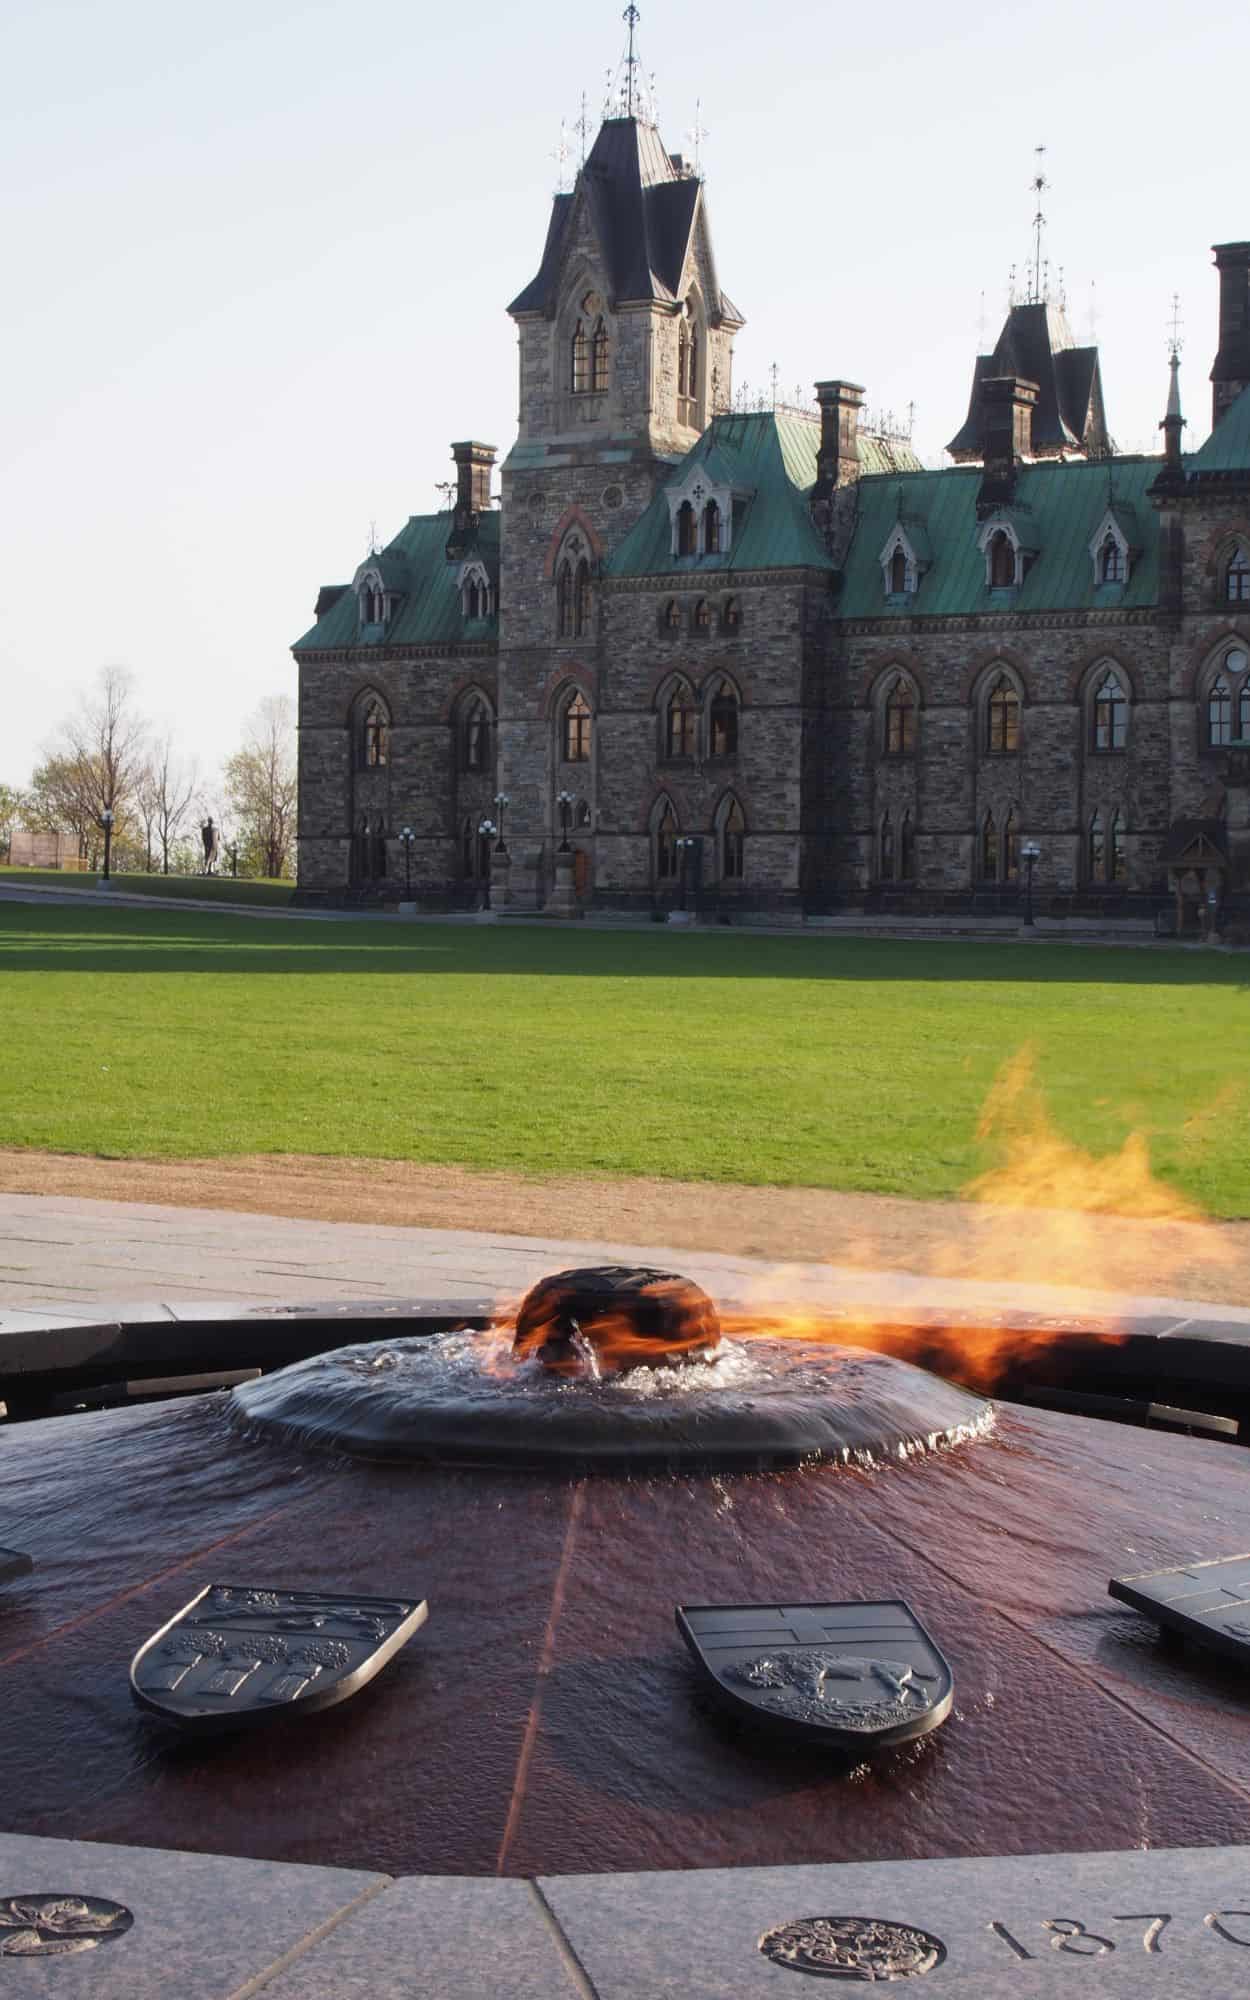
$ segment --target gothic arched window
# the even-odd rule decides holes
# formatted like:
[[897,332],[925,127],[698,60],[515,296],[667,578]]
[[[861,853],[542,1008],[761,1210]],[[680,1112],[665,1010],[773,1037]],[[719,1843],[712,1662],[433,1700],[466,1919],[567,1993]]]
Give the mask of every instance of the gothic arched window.
[[690,690],[683,685],[673,691],[666,706],[666,756],[671,759],[688,759],[694,756],[697,728],[697,714]]
[[1014,806],[1009,809],[1003,832],[1002,852],[1003,864],[1003,879],[1008,882],[1018,881],[1019,869],[1019,832],[1017,815]]
[[663,811],[656,828],[655,841],[655,863],[657,880],[675,880],[678,873],[678,825],[671,802],[666,800]]
[[895,848],[894,831],[890,813],[887,809],[881,820],[879,832],[879,874],[881,880],[889,882],[895,880]]
[[589,566],[584,558],[577,565],[575,588],[575,631],[578,636],[588,633],[591,627],[592,613],[592,592]]
[[490,756],[490,715],[485,703],[477,698],[468,708],[465,718],[463,745],[463,769],[472,772],[480,772],[488,768]]
[[721,516],[719,507],[715,499],[709,499],[705,506],[703,520],[704,552],[710,554],[719,553],[721,544]]
[[677,513],[677,552],[679,556],[694,555],[697,551],[697,527],[695,513],[691,503],[688,499],[682,503]]
[[902,879],[910,881],[915,877],[914,826],[910,810],[904,812],[900,830],[899,859],[899,872]]
[[1242,686],[1239,697],[1238,738],[1244,742],[1250,739],[1250,678]]
[[733,756],[738,751],[739,728],[739,707],[736,695],[730,683],[722,680],[713,697],[710,708],[710,750],[712,757]]
[[590,343],[583,320],[579,317],[574,330],[571,343],[571,386],[574,394],[586,393],[590,386]]
[[1212,685],[1208,696],[1207,707],[1208,742],[1213,747],[1225,745],[1232,740],[1232,700],[1230,687],[1221,674]]
[[991,752],[1015,752],[1019,746],[1020,710],[1019,696],[1014,686],[1005,675],[1000,675],[990,691],[986,712],[986,747]]
[[699,599],[696,604],[694,614],[694,626],[697,632],[705,633],[709,631],[711,626],[711,612],[707,599]]
[[905,594],[907,589],[907,561],[905,551],[900,547],[896,547],[890,561],[890,575],[889,590],[891,595]]
[[726,600],[722,617],[722,623],[725,630],[731,632],[739,631],[741,624],[741,612],[740,603],[737,597],[732,596]]
[[997,880],[999,873],[999,845],[996,825],[992,811],[987,811],[982,824],[980,848],[980,872],[985,880]]
[[1232,554],[1225,572],[1225,599],[1230,602],[1250,602],[1250,561],[1242,548],[1238,547]]
[[591,390],[595,393],[605,393],[609,386],[609,335],[601,316],[595,325],[591,345]]
[[1128,705],[1121,682],[1114,671],[1108,670],[1099,684],[1095,694],[1093,747],[1098,751],[1121,751],[1126,747],[1127,735]]
[[892,756],[914,752],[916,745],[916,708],[912,690],[902,676],[897,676],[890,689],[885,704],[885,751]]
[[1118,808],[1112,814],[1110,825],[1110,834],[1108,879],[1115,883],[1127,880],[1127,865],[1125,847],[1124,828],[1122,815]]
[[1109,532],[1100,547],[1099,556],[1099,582],[1106,584],[1118,584],[1124,582],[1124,557],[1122,549],[1114,535]]
[[680,630],[680,609],[676,599],[669,599],[666,605],[664,615],[664,627],[667,632],[674,633]]
[[583,694],[578,690],[564,711],[562,739],[563,761],[568,762],[589,762],[591,741],[591,712]]
[[360,753],[361,765],[367,769],[386,767],[389,757],[389,724],[386,712],[380,701],[375,697],[367,702],[363,710]]
[[566,558],[560,563],[557,573],[557,621],[558,637],[570,637],[574,635],[574,582],[571,564]]
[[744,849],[745,823],[740,805],[734,800],[723,817],[721,833],[721,879],[728,881],[742,880],[744,875]]
[[1102,882],[1105,878],[1105,837],[1103,821],[1100,812],[1095,810],[1090,819],[1087,834],[1087,868],[1089,880],[1093,882]]
[[990,569],[989,580],[991,588],[1009,588],[1014,586],[1016,579],[1016,551],[1011,539],[1004,530],[1000,529],[992,537],[989,545]]

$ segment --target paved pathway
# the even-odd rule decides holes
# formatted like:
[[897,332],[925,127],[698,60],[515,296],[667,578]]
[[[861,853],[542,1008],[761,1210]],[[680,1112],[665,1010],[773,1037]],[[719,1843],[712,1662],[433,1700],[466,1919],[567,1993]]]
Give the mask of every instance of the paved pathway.
[[979,1319],[1002,1313],[1164,1316],[1177,1322],[1194,1319],[1250,1325],[1250,1309],[1200,1304],[1163,1296],[961,1280],[815,1264],[774,1265],[752,1258],[625,1244],[289,1219],[220,1211],[53,1196],[0,1194],[0,1325],[37,1325],[41,1319],[98,1318],[100,1309],[147,1308],[146,1318],[163,1304],[182,1310],[212,1303],[338,1302],[421,1296],[465,1300],[517,1295],[544,1272],[573,1264],[640,1262],[677,1268],[703,1284],[718,1300],[807,1304],[827,1309],[866,1305],[906,1312],[921,1306]]

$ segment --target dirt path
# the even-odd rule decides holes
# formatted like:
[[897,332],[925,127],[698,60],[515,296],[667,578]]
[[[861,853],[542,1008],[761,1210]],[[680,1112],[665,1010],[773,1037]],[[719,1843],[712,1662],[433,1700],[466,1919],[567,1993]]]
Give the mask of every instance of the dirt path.
[[1250,1306],[1250,1223],[1159,1223],[1105,1214],[1074,1214],[824,1191],[631,1179],[527,1178],[399,1162],[274,1156],[182,1161],[112,1160],[0,1150],[0,1190],[219,1209],[330,1221],[367,1222],[728,1252],[778,1261],[824,1262],[961,1277],[1088,1286]]

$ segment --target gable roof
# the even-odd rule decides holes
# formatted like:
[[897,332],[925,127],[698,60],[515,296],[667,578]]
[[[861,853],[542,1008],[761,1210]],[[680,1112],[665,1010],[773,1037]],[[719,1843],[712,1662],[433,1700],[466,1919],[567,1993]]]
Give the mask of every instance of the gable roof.
[[[362,567],[381,567],[388,586],[403,593],[402,600],[384,633],[374,642],[390,646],[424,646],[494,638],[497,633],[497,617],[464,620],[459,581],[463,558],[448,558],[446,548],[454,517],[449,510],[430,516],[412,516],[392,542]],[[292,650],[298,653],[355,646],[360,643],[359,610],[355,592],[348,586],[324,586],[317,599],[317,622],[295,642]],[[493,511],[478,516],[477,543],[474,551],[497,576],[500,532],[500,516]]]
[[[986,525],[976,511],[982,474],[977,466],[958,466],[900,476],[860,476],[856,527],[846,559],[837,610],[839,618],[882,619],[987,613],[1002,607],[990,601],[978,536]],[[1026,546],[1037,551],[1037,559],[1010,600],[1018,612],[1099,607],[1110,601],[1126,608],[1155,605],[1159,597],[1158,518],[1144,497],[1160,468],[1160,458],[1122,458],[1114,460],[1116,506],[1132,513],[1139,552],[1124,586],[1098,586],[1088,546],[1108,507],[1108,465],[1081,461],[1027,463],[1019,469],[1010,515]],[[905,519],[922,520],[933,561],[904,603],[883,594],[879,554],[899,518],[900,505]]]
[[[672,303],[677,299],[702,199],[702,182],[696,177],[676,170],[655,127],[638,118],[605,119],[572,193],[555,195],[539,273],[508,307],[511,314],[556,312],[564,247],[579,199],[588,203],[603,261],[610,302],[657,300]],[[713,269],[708,311],[713,320],[741,318],[719,289]]]

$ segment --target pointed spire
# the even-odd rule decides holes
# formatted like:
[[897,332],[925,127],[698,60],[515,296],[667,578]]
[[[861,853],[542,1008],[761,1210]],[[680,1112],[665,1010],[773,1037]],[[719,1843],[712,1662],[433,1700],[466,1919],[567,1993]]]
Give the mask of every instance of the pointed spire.
[[1160,426],[1164,433],[1165,459],[1167,468],[1181,468],[1181,434],[1186,422],[1182,414],[1179,384],[1180,353],[1183,343],[1180,332],[1179,294],[1173,294],[1172,315],[1169,333],[1169,358],[1170,378],[1165,417]]

